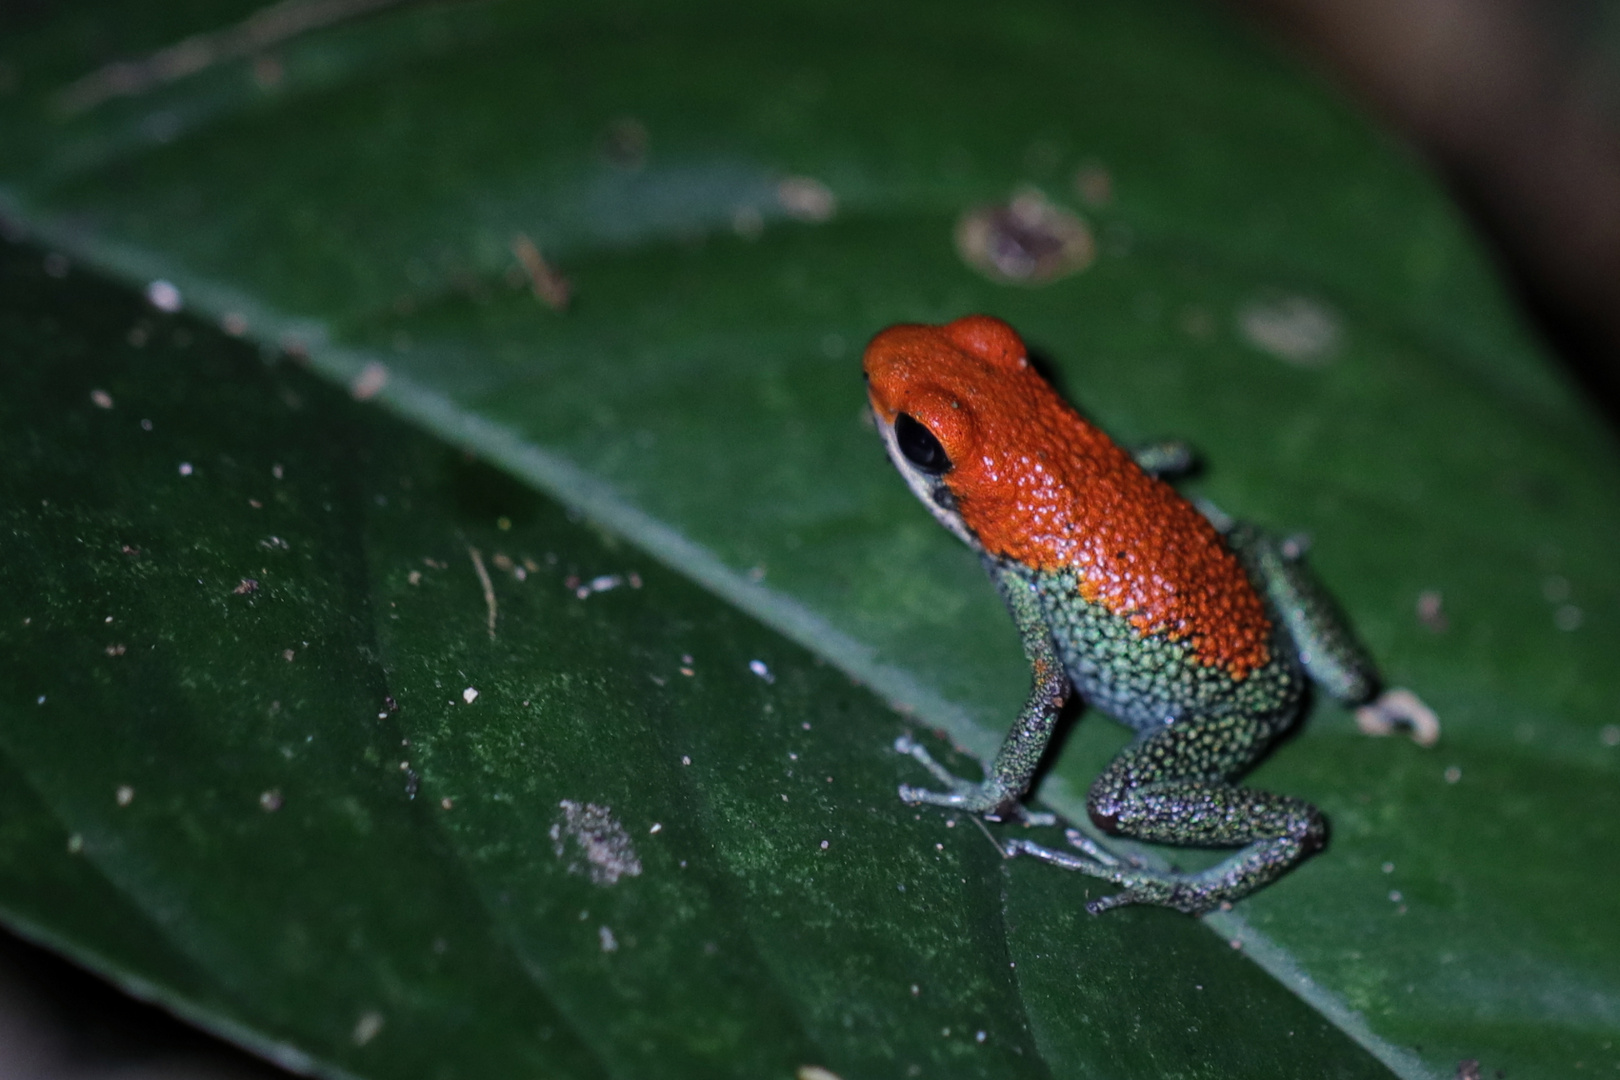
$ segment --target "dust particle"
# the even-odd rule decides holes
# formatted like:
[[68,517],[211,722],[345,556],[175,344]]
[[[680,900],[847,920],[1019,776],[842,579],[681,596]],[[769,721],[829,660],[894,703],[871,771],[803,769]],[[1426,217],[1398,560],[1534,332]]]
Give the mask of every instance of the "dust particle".
[[1295,366],[1313,368],[1325,365],[1340,345],[1343,333],[1339,317],[1324,304],[1306,297],[1289,295],[1269,297],[1252,301],[1242,307],[1237,314],[1238,330],[1251,345]]
[[1440,633],[1448,630],[1449,622],[1443,607],[1443,596],[1440,591],[1430,589],[1420,593],[1416,606],[1417,617],[1421,625],[1433,632]]
[[842,1080],[839,1076],[826,1068],[815,1065],[803,1065],[798,1068],[795,1080]]
[[571,302],[573,287],[571,281],[548,262],[543,256],[534,241],[525,234],[517,233],[511,241],[511,250],[529,281],[532,294],[535,298],[554,311],[565,311]]
[[233,590],[234,595],[247,595],[256,592],[259,588],[259,583],[256,579],[244,578],[240,582]]
[[469,704],[473,703],[479,695],[479,691],[472,687],[466,687],[462,693],[462,698],[465,704]]
[[386,386],[389,376],[388,369],[379,362],[373,361],[366,364],[351,382],[349,387],[351,395],[357,400],[366,401],[376,396]]
[[272,813],[280,809],[285,802],[279,789],[271,789],[261,793],[258,800],[261,809],[268,813]]
[[384,1017],[376,1011],[368,1011],[359,1017],[352,1032],[352,1040],[356,1046],[364,1046],[379,1034],[385,1025]]
[[147,300],[152,306],[165,313],[172,314],[179,312],[184,304],[179,288],[163,278],[149,282],[146,292]]
[[609,807],[563,799],[559,804],[563,814],[550,828],[555,856],[569,859],[568,872],[586,874],[595,885],[611,886],[624,876],[640,876],[642,867],[628,833],[613,817]]
[[91,401],[95,406],[108,411],[114,407],[114,402],[110,394],[104,390],[100,389],[93,389],[90,394]]
[[616,952],[620,946],[610,928],[604,925],[599,928],[598,932],[601,950],[607,953]]
[[126,785],[119,785],[115,791],[115,801],[118,806],[123,807],[129,806],[134,797],[135,792],[132,786]]
[[1563,604],[1554,612],[1554,623],[1557,629],[1566,632],[1571,632],[1580,628],[1584,620],[1584,614],[1581,608],[1573,604]]
[[782,180],[778,185],[776,193],[778,202],[789,217],[806,222],[818,223],[830,220],[835,216],[837,209],[836,197],[827,185],[814,178],[802,176],[792,176]]

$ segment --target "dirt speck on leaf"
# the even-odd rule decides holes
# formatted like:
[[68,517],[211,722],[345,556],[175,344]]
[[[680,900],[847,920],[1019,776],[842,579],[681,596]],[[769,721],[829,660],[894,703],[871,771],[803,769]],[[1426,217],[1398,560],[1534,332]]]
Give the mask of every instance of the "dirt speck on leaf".
[[1321,302],[1301,296],[1288,295],[1259,298],[1243,306],[1237,314],[1238,329],[1244,339],[1257,348],[1295,366],[1307,368],[1321,367],[1329,362],[1342,343],[1343,329],[1338,315]]
[[349,387],[351,395],[357,400],[366,401],[376,396],[388,382],[389,376],[388,369],[382,364],[374,361],[366,364],[351,382]]
[[383,1016],[379,1012],[369,1011],[359,1017],[352,1032],[352,1040],[356,1046],[363,1046],[370,1042],[383,1029],[385,1021]]
[[563,799],[559,804],[563,816],[551,826],[550,833],[556,857],[569,859],[568,872],[586,874],[595,885],[612,886],[623,876],[639,876],[642,872],[642,866],[628,832],[613,817],[611,807]]
[[1073,212],[1052,203],[1038,190],[1028,189],[1016,193],[1008,203],[979,206],[960,217],[954,234],[958,254],[968,264],[991,279],[1008,284],[1043,285],[1088,268],[1096,257],[1096,244],[1089,226]]
[[790,176],[779,182],[776,193],[778,201],[784,211],[794,219],[807,222],[818,223],[830,220],[836,215],[837,207],[836,195],[824,183],[814,178],[805,176]]

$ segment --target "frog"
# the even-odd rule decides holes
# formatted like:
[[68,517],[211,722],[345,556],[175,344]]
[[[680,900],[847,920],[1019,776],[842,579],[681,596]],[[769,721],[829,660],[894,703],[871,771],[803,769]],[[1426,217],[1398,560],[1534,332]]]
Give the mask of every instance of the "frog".
[[[1195,915],[1226,907],[1283,876],[1326,846],[1329,824],[1320,809],[1303,799],[1237,783],[1302,716],[1312,687],[1382,723],[1417,725],[1428,708],[1408,690],[1385,691],[1371,657],[1304,558],[1304,545],[1186,499],[1170,484],[1195,468],[1196,457],[1185,442],[1169,440],[1127,450],[1070,406],[1032,364],[1024,341],[1011,325],[990,315],[972,315],[939,325],[898,324],[873,337],[863,356],[869,411],[890,461],[933,517],[977,555],[1011,615],[1032,675],[1030,693],[980,781],[956,776],[907,734],[894,745],[932,775],[939,789],[901,784],[900,800],[1034,827],[1056,822],[1026,803],[1070,694],[1127,726],[1133,737],[1089,787],[1085,811],[1103,840],[1071,827],[1061,848],[1020,836],[996,843],[1006,857],[1028,856],[1120,887],[1086,905],[1093,914],[1132,904],[1156,905]],[[1184,871],[1118,855],[1106,837],[1147,844],[1236,849],[1206,870]]]

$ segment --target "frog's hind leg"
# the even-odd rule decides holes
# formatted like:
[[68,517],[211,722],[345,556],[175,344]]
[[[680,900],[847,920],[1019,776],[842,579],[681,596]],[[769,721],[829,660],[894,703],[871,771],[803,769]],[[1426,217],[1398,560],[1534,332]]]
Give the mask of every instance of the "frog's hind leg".
[[1325,844],[1326,823],[1317,809],[1300,799],[1228,784],[1224,778],[1243,770],[1265,746],[1250,722],[1231,716],[1176,722],[1125,748],[1093,786],[1087,803],[1092,819],[1103,831],[1146,842],[1205,847],[1242,847],[1238,852],[1207,870],[1194,873],[1155,870],[1123,864],[1100,848],[1075,853],[1055,851],[1019,838],[1008,842],[1008,854],[1026,854],[1124,886],[1122,893],[1092,902],[1087,908],[1095,913],[1128,903],[1154,903],[1197,914],[1243,896],[1276,879]]
[[1337,701],[1356,709],[1358,727],[1366,734],[1385,735],[1405,729],[1419,745],[1432,746],[1441,735],[1438,717],[1416,694],[1401,687],[1380,691],[1380,679],[1371,658],[1350,629],[1346,618],[1306,564],[1298,544],[1279,540],[1252,526],[1237,524],[1225,534],[1282,621],[1309,678]]
[[1330,696],[1348,706],[1359,706],[1373,699],[1379,690],[1379,679],[1374,663],[1349,626],[1348,620],[1306,563],[1298,542],[1283,541],[1251,525],[1235,524],[1225,535],[1284,625],[1307,675]]

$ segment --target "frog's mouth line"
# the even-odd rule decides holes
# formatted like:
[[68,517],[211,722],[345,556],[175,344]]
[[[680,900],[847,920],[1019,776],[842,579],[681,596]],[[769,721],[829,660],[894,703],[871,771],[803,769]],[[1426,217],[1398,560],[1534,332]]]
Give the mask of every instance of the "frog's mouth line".
[[886,454],[914,494],[940,523],[976,552],[983,554],[983,547],[964,521],[959,511],[956,498],[943,477],[948,474],[934,475],[916,468],[900,450],[894,424],[887,421],[869,403],[868,412],[882,439]]

